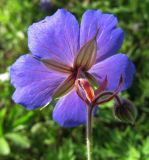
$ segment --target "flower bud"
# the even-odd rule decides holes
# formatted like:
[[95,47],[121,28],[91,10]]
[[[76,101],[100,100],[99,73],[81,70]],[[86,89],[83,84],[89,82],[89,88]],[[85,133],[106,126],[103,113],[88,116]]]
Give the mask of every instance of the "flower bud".
[[124,122],[134,124],[135,121],[137,116],[137,111],[135,107],[131,101],[126,99],[121,99],[121,104],[116,101],[114,108],[114,115],[120,120]]
[[86,79],[85,79],[79,78],[81,79],[78,79],[79,84],[83,91],[87,100],[91,103],[94,99],[94,95],[95,97],[94,92],[94,91],[92,87]]

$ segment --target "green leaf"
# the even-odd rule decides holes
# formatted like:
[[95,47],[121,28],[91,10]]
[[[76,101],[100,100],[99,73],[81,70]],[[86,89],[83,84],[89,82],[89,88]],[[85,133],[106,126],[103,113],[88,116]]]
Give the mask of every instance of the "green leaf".
[[3,124],[4,118],[6,111],[6,109],[2,109],[1,111],[0,109],[0,136],[4,135],[3,134]]
[[30,112],[26,113],[26,114],[21,116],[21,117],[16,119],[13,125],[15,127],[26,123],[30,120],[33,115],[33,112]]
[[6,138],[8,138],[10,140],[16,145],[22,148],[29,148],[30,147],[30,143],[29,139],[25,136],[19,133],[8,133],[7,135],[6,133]]
[[139,160],[140,158],[140,154],[139,149],[138,151],[135,147],[131,146],[130,146],[128,154],[127,160]]
[[142,153],[145,155],[148,155],[149,157],[149,136],[144,142],[142,149]]
[[10,148],[8,143],[4,137],[0,137],[0,155],[6,155],[10,154]]

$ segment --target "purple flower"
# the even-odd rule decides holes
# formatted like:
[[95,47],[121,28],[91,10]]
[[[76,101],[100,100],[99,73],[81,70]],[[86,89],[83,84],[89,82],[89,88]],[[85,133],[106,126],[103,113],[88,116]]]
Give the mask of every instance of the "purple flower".
[[12,66],[10,71],[11,77],[11,82],[16,89],[13,95],[13,100],[17,103],[22,105],[28,109],[35,109],[49,103],[54,98],[61,97],[58,101],[53,112],[53,119],[60,125],[64,127],[72,127],[86,123],[86,105],[77,95],[75,88],[75,80],[83,76],[90,81],[94,81],[97,79],[99,86],[107,75],[107,80],[108,78],[107,90],[112,90],[116,89],[121,75],[123,76],[123,82],[121,90],[125,90],[131,85],[135,69],[133,64],[125,54],[115,54],[120,48],[123,42],[124,34],[122,30],[117,27],[118,22],[116,17],[111,14],[103,14],[101,11],[91,10],[86,11],[83,16],[80,27],[75,17],[67,11],[63,9],[59,9],[54,15],[45,18],[45,19],[30,26],[28,30],[28,44],[31,54],[27,54],[20,57]]
[[52,7],[52,3],[51,0],[40,0],[40,6],[41,10],[48,12],[50,11]]

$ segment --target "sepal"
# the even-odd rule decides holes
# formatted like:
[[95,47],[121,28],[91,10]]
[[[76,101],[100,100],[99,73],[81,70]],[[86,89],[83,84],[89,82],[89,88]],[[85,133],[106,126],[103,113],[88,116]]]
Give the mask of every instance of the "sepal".
[[76,67],[80,67],[84,69],[86,71],[90,69],[95,63],[96,62],[97,48],[97,41],[96,39],[98,34],[98,30],[96,34],[96,35],[81,48],[75,60],[74,65]]
[[52,96],[53,99],[58,98],[59,98],[65,95],[70,91],[73,89],[75,82],[74,76],[72,75],[71,75],[59,85],[54,92]]

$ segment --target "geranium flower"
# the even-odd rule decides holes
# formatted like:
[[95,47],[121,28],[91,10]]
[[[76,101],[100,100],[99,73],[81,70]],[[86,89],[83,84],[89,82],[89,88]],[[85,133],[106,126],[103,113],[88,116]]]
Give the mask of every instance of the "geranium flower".
[[123,78],[123,82],[121,90],[127,89],[132,83],[134,71],[134,65],[125,54],[115,54],[120,48],[123,42],[124,34],[122,30],[117,27],[118,22],[116,17],[111,14],[103,14],[101,11],[91,10],[86,11],[83,15],[80,27],[75,17],[67,11],[63,9],[59,9],[54,15],[46,17],[45,19],[30,26],[28,30],[28,44],[31,54],[27,54],[20,57],[12,66],[10,70],[11,78],[11,82],[16,89],[13,95],[13,100],[17,103],[22,105],[30,110],[43,106],[50,102],[54,98],[61,97],[58,101],[53,112],[53,119],[60,125],[64,127],[73,127],[81,124],[85,124],[86,120],[86,105],[78,96],[75,89],[75,82],[77,78],[85,77],[87,79],[92,82],[96,82],[100,85],[107,75],[108,82],[106,90],[116,90],[121,74]]

